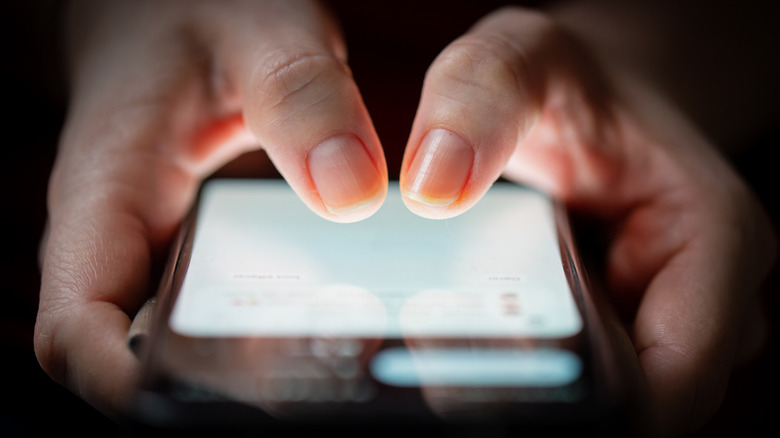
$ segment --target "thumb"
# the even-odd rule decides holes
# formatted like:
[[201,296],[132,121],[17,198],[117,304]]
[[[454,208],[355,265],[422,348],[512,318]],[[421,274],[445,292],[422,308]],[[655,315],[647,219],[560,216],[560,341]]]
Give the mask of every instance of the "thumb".
[[610,134],[604,122],[610,116],[601,100],[601,82],[585,56],[570,37],[550,18],[540,13],[519,8],[506,8],[489,15],[476,24],[469,32],[448,46],[433,63],[426,77],[418,112],[407,147],[401,172],[401,187],[407,206],[416,213],[428,217],[445,218],[461,213],[475,203],[501,174],[563,197],[579,196],[606,184],[615,172],[613,154],[606,139]]

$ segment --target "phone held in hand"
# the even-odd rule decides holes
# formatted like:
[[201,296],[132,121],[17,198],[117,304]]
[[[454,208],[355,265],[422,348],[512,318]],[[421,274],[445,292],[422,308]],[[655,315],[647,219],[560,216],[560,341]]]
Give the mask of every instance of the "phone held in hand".
[[182,229],[158,295],[152,331],[142,345],[142,378],[130,415],[139,428],[182,430],[210,427],[234,429],[380,431],[420,430],[427,427],[437,430],[616,431],[623,427],[621,387],[599,317],[575,249],[565,209],[545,195],[516,184],[496,182],[479,203],[463,214],[447,220],[430,220],[414,215],[403,205],[397,184],[391,184],[384,206],[370,218],[351,224],[332,223],[310,212],[283,180],[215,180],[205,182],[196,208]]

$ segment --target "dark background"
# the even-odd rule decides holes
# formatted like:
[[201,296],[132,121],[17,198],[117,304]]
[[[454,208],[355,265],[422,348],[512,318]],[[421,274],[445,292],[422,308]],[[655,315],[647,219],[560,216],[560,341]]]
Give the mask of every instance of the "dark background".
[[[119,429],[76,397],[50,380],[38,365],[33,352],[32,341],[40,278],[37,262],[38,244],[46,218],[46,185],[55,156],[58,136],[64,118],[66,97],[63,92],[57,48],[58,43],[56,13],[60,2],[41,1],[32,3],[4,4],[0,26],[3,51],[2,82],[3,131],[0,137],[3,147],[0,195],[4,220],[2,278],[0,314],[0,380],[0,437],[42,436],[46,433],[77,433],[88,436],[121,436]],[[498,2],[484,1],[470,6],[468,12],[441,2],[440,8],[413,11],[389,7],[379,11],[355,1],[344,20],[353,70],[386,150],[402,151],[414,114],[425,69],[444,46],[467,29],[477,18],[494,8]],[[774,435],[763,427],[778,431],[774,418],[778,346],[777,331],[774,327],[765,354],[745,368],[736,370],[725,401],[716,418],[694,436]],[[734,156],[735,165],[757,192],[775,221],[779,223],[775,152],[780,146],[780,131],[777,123],[758,136],[741,154]],[[776,326],[778,319],[778,274],[776,269],[767,286],[767,308]],[[434,10],[447,10],[445,32],[424,33],[426,23],[444,18]],[[388,153],[388,165],[394,178],[400,165],[400,153]],[[401,17],[412,24],[404,39],[394,27]]]

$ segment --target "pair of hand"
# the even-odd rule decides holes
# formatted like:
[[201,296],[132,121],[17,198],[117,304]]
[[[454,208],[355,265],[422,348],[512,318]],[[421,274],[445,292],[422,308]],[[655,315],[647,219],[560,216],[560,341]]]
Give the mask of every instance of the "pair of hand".
[[[131,319],[146,298],[152,266],[188,210],[201,180],[243,152],[262,147],[277,169],[311,209],[329,220],[349,222],[368,217],[381,206],[389,179],[382,147],[347,65],[345,45],[334,19],[316,3],[306,1],[158,2],[91,2],[71,5],[68,54],[72,99],[50,185],[48,226],[42,245],[42,289],[34,346],[41,364],[52,377],[107,414],[120,409],[134,382],[137,364],[124,341]],[[605,266],[609,289],[617,303],[629,303],[633,318],[629,334],[661,428],[674,434],[703,424],[720,405],[732,366],[758,352],[767,329],[757,292],[774,259],[775,243],[771,226],[751,192],[709,142],[665,96],[662,89],[592,54],[598,51],[569,34],[552,17],[522,9],[502,9],[487,16],[441,52],[429,69],[399,175],[404,201],[413,212],[433,219],[457,215],[472,206],[500,175],[541,188],[601,221],[609,234]]]

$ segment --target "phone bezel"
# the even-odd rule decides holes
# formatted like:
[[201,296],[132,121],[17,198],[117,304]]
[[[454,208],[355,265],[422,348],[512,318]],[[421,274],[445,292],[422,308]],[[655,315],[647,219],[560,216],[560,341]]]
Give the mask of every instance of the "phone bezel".
[[[222,399],[201,400],[189,402],[178,399],[164,389],[167,376],[160,374],[157,359],[159,350],[166,347],[159,341],[160,333],[171,334],[168,319],[189,265],[201,196],[199,192],[197,201],[181,226],[173,243],[156,298],[156,307],[149,335],[142,344],[138,355],[141,362],[141,378],[127,417],[135,428],[178,431],[209,427],[244,431],[259,428],[305,429],[309,428],[336,427],[340,430],[360,430],[367,425],[381,425],[383,430],[431,427],[438,429],[449,428],[462,431],[470,427],[483,428],[486,424],[453,424],[410,417],[401,422],[396,418],[367,417],[348,422],[309,423],[295,424],[279,420],[257,408],[237,401]],[[501,427],[518,427],[522,430],[566,430],[577,431],[590,430],[607,433],[624,429],[624,390],[611,342],[606,341],[608,335],[601,319],[598,300],[594,298],[583,262],[578,252],[569,212],[564,204],[553,199],[556,229],[563,269],[583,320],[583,335],[587,341],[587,352],[583,357],[592,389],[586,399],[573,405],[561,405],[545,404],[537,409],[529,409],[515,419],[501,423]]]

